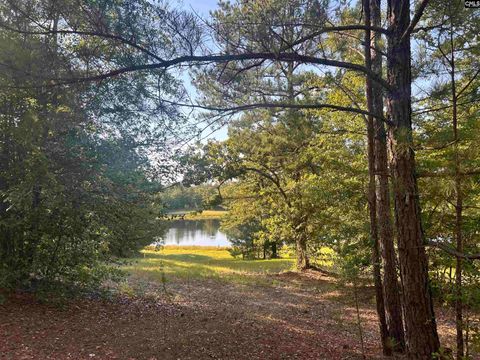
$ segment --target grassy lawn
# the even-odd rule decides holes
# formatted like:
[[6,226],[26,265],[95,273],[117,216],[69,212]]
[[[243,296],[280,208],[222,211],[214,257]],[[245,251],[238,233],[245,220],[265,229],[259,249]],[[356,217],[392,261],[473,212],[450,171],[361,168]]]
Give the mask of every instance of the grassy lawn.
[[150,250],[146,249],[142,251],[144,257],[132,259],[131,263],[122,268],[135,276],[156,281],[168,280],[173,278],[188,279],[214,279],[237,282],[254,282],[261,281],[260,277],[251,275],[259,275],[271,273],[277,273],[293,269],[294,265],[294,258],[263,260],[244,260],[232,257],[226,248],[189,246],[168,246],[159,251]]
[[204,210],[200,212],[194,212],[187,214],[185,218],[190,220],[194,220],[215,219],[219,219],[227,213],[227,211],[223,210]]

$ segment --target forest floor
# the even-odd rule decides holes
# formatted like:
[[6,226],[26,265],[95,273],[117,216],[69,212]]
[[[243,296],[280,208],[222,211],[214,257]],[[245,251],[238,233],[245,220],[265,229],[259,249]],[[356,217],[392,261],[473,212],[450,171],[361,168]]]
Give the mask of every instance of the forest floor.
[[[167,254],[145,253],[145,257],[126,267],[131,275],[126,281],[117,286],[117,294],[109,300],[92,298],[72,301],[62,307],[36,302],[30,294],[18,293],[10,296],[0,308],[0,359],[250,359],[363,359],[353,288],[338,284],[337,279],[316,271],[298,273],[288,270],[292,264],[290,260],[252,264],[245,264],[224,258],[225,253],[212,253],[213,249],[205,249],[204,255],[186,250],[172,250]],[[364,352],[367,359],[381,359],[373,289],[369,286],[358,289],[359,310],[364,340]],[[453,331],[452,314],[437,310],[439,327],[444,343],[452,342]]]

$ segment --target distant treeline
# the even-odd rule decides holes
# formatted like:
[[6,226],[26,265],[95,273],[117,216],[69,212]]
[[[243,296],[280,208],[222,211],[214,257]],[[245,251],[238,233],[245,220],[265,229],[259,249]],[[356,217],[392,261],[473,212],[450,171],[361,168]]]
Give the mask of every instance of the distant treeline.
[[161,198],[167,212],[178,211],[182,210],[189,211],[196,211],[206,209],[221,209],[221,207],[216,200],[218,192],[215,186],[209,184],[187,187],[180,184],[166,190],[161,194]]

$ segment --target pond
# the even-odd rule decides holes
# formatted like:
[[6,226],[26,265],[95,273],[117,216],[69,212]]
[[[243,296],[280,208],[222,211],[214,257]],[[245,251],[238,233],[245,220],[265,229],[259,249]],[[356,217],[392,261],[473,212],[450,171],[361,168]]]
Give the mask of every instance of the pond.
[[164,245],[197,246],[218,246],[222,247],[231,245],[226,236],[220,229],[220,221],[217,219],[207,219],[203,220],[173,220],[169,222],[170,226],[164,238]]

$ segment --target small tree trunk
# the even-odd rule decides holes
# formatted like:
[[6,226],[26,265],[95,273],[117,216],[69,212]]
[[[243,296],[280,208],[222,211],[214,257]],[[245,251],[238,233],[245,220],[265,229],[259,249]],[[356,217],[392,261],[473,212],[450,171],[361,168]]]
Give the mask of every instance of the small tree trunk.
[[274,240],[274,242],[271,242],[271,258],[278,258],[277,249],[277,244]]
[[390,210],[391,209],[389,187],[387,159],[386,148],[386,144],[385,129],[375,132],[381,136],[377,136],[376,143],[379,149],[377,152],[377,171],[379,174],[377,177],[377,210],[379,233],[384,272],[383,282],[385,298],[385,307],[390,338],[395,342],[394,350],[398,352],[403,352],[405,345],[405,336],[404,334],[400,286],[399,286],[397,270],[397,258],[395,253],[393,227]]
[[[385,308],[381,271],[380,247],[379,243],[376,202],[377,202],[376,196],[375,173],[376,155],[374,125],[374,119],[372,115],[367,116],[367,142],[368,164],[369,179],[368,188],[368,198],[370,225],[370,235],[372,243],[372,255],[373,273],[375,289],[376,307],[378,317],[383,353],[388,356],[392,354],[392,350],[389,344],[389,334],[386,321]],[[364,12],[366,29],[365,34],[365,62],[367,69],[372,69],[371,52],[372,45],[370,28],[371,22],[370,0],[363,0]],[[369,111],[373,113],[374,109],[373,98],[373,85],[370,79],[366,76],[366,89],[367,107]]]
[[466,312],[465,321],[465,358],[468,359],[470,358],[469,342],[470,324],[469,316],[468,311]]
[[[463,240],[462,233],[463,211],[462,180],[461,175],[459,150],[458,145],[459,140],[458,129],[457,106],[457,100],[455,74],[456,70],[453,34],[453,30],[451,27],[450,32],[451,57],[450,61],[451,69],[450,73],[451,77],[452,115],[452,126],[454,141],[454,158],[455,180],[455,195],[456,199],[455,208],[455,228],[456,250],[461,253],[463,252]],[[456,257],[455,288],[455,302],[456,324],[456,335],[457,351],[456,356],[457,360],[462,360],[464,355],[463,320],[462,282],[462,257]]]
[[[462,360],[464,357],[463,316],[462,281],[462,258],[457,256],[456,261],[455,286],[455,302],[456,324],[456,333],[457,351],[456,356],[457,360]],[[460,181],[456,181],[457,200],[456,205],[456,246],[456,250],[461,253],[463,252],[462,229],[462,199],[460,193],[461,192],[460,185]]]
[[[8,171],[10,170],[10,164],[13,158],[13,152],[14,150],[12,138],[13,121],[10,116],[4,115],[0,125],[2,125],[0,132],[1,145],[0,152],[0,262],[9,267],[14,267],[15,255],[15,244],[11,235],[11,227],[9,226],[10,222],[8,221],[9,215],[8,211],[9,203],[6,195],[9,185],[7,178]],[[2,107],[1,111],[7,113],[11,113],[10,109],[3,109]],[[23,241],[17,245],[18,247],[23,246]]]
[[296,264],[297,270],[301,271],[305,270],[309,268],[309,260],[307,254],[306,240],[305,236],[301,235],[298,235],[296,239]]
[[354,278],[353,287],[355,304],[357,319],[357,324],[359,331],[359,335],[361,344],[362,358],[366,360],[364,341],[363,331],[360,314],[358,296],[358,292],[356,282]]

